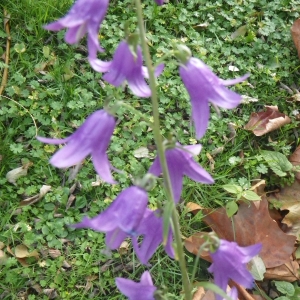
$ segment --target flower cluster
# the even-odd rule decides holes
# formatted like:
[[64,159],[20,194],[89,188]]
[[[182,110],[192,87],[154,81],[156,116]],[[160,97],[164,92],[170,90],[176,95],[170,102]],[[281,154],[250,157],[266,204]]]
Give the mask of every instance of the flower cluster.
[[[98,59],[98,52],[104,51],[99,42],[98,33],[100,29],[108,8],[109,0],[77,0],[68,13],[62,18],[45,26],[46,29],[57,31],[67,28],[65,39],[68,44],[78,43],[87,33],[88,59],[91,66],[95,71],[104,73],[103,79],[116,87],[122,86],[126,81],[133,94],[139,97],[151,97],[151,90],[145,81],[149,77],[148,70],[143,65],[142,47],[128,38],[120,42],[111,61],[105,61]],[[134,251],[142,264],[148,265],[151,258],[159,245],[163,243],[166,253],[174,259],[175,255],[173,247],[173,230],[171,225],[166,234],[163,229],[165,221],[162,217],[163,210],[152,211],[148,207],[148,195],[146,189],[142,186],[134,185],[122,191],[107,209],[93,218],[84,217],[81,222],[71,225],[75,228],[89,228],[106,234],[106,246],[111,249],[117,249],[125,239],[131,238]],[[107,150],[116,125],[115,117],[107,108],[92,113],[81,126],[71,135],[64,139],[56,139],[37,137],[42,142],[52,144],[66,144],[50,159],[50,163],[59,168],[64,168],[81,163],[84,158],[91,154],[95,170],[104,181],[111,184],[116,183],[110,170],[115,170],[108,159]],[[201,60],[191,57],[181,60],[179,72],[183,82],[190,96],[192,108],[192,117],[196,131],[196,138],[201,138],[207,130],[209,119],[209,102],[221,107],[229,109],[235,108],[241,101],[241,95],[227,89],[226,86],[236,84],[247,79],[248,75],[232,80],[223,80],[217,77]],[[214,274],[216,283],[225,291],[229,278],[234,280],[247,288],[252,286],[253,278],[246,268],[246,263],[260,251],[261,245],[255,245],[243,248],[234,243],[221,240],[219,248],[211,256],[214,262],[208,270]],[[214,183],[213,177],[195,161],[194,157],[200,154],[201,144],[184,146],[177,143],[166,147],[165,156],[175,204],[179,202],[182,189],[184,174],[196,182],[207,184]],[[116,283],[121,292],[132,300],[143,299],[153,300],[156,288],[153,284],[150,274],[146,270],[143,274],[139,283],[123,278],[117,278]],[[158,177],[162,171],[160,157],[156,157],[148,172]],[[159,76],[163,70],[165,64],[159,64],[155,70],[155,77]],[[154,0],[159,5],[163,5],[165,0]],[[232,290],[232,297],[236,298],[236,291]]]

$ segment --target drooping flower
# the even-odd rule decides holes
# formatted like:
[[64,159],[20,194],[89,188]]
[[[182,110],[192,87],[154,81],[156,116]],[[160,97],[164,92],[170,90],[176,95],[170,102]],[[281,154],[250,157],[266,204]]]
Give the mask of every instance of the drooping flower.
[[157,288],[153,285],[152,279],[150,274],[147,270],[142,274],[140,282],[135,282],[129,279],[121,278],[116,278],[116,284],[121,293],[128,297],[129,300],[154,300],[154,294]]
[[141,188],[136,186],[132,186],[122,191],[107,209],[95,217],[91,219],[84,217],[81,222],[73,225],[72,226],[76,228],[89,228],[101,232],[106,233],[106,244],[109,249],[117,249],[126,237],[137,235],[138,228],[144,217],[148,201],[148,196],[146,191]]
[[[129,87],[136,96],[141,97],[151,97],[151,91],[144,78],[148,78],[147,68],[143,66],[142,52],[140,47],[138,44],[136,51],[136,58],[131,50],[129,45],[126,41],[122,41],[119,45],[114,54],[112,61],[108,62],[103,62],[99,60],[93,65],[94,69],[99,72],[107,72],[103,77],[104,80],[117,87],[123,84],[126,79]],[[159,76],[165,66],[162,64],[157,67],[155,71],[155,75]]]
[[[182,146],[178,143],[177,143],[175,148],[167,149],[165,153],[173,192],[174,200],[177,204],[181,196],[183,176],[185,175],[196,181],[201,183],[210,184],[214,183],[214,181],[210,174],[205,170],[193,159],[193,155],[197,156],[200,152],[202,147],[199,143],[198,145]],[[156,176],[160,175],[162,171],[159,159],[157,156],[153,163],[148,172]]]
[[38,140],[44,143],[53,144],[61,144],[66,143],[68,144],[54,154],[54,156],[50,159],[50,163],[54,166],[60,168],[65,168],[79,163],[87,156],[91,153],[94,166],[100,177],[105,181],[109,183],[115,183],[112,177],[110,169],[112,168],[107,156],[106,151],[116,124],[115,118],[106,111],[104,110],[98,110],[89,116],[83,124],[70,136],[64,139],[54,139],[41,137],[37,137]]
[[[149,260],[153,255],[158,247],[163,241],[163,219],[158,216],[159,212],[158,210],[153,212],[149,209],[146,209],[143,219],[140,223],[137,229],[137,234],[132,237],[133,247],[139,259],[143,264],[147,265]],[[172,245],[173,238],[173,234],[170,228],[169,231],[165,247],[164,247],[167,254],[172,258],[174,258],[174,251]],[[139,244],[138,239],[143,235],[143,240]]]
[[237,79],[225,80],[221,79],[210,70],[210,68],[199,59],[195,58],[189,58],[184,65],[180,66],[179,72],[183,82],[190,96],[192,108],[192,116],[196,132],[196,136],[199,140],[204,135],[207,129],[210,114],[209,111],[209,102],[211,102],[217,106],[228,109],[232,109],[238,106],[242,99],[240,95],[226,88],[226,86],[233,85],[245,80],[249,77],[249,73]]
[[159,5],[163,5],[164,4],[164,0],[155,0],[155,2]]
[[105,17],[109,2],[109,0],[77,0],[70,10],[67,15],[57,21],[51,23],[43,27],[48,30],[58,31],[64,28],[68,28],[65,37],[65,41],[70,44],[78,43],[81,38],[87,33],[88,37],[88,50],[89,54],[88,58],[92,66],[97,62],[97,51],[102,52],[105,50],[100,46],[98,38],[98,34],[101,24]]
[[[255,256],[259,253],[262,247],[262,244],[257,244],[245,247],[240,247],[237,243],[233,242],[229,242],[221,239],[220,244],[218,248],[214,253],[210,253],[213,263],[208,269],[214,276],[214,281],[220,288],[226,292],[227,285],[230,279],[241,285],[246,288],[252,288],[254,283],[253,277],[247,269],[246,264]],[[222,300],[221,296],[217,295],[215,300]],[[232,290],[233,296],[237,293]]]

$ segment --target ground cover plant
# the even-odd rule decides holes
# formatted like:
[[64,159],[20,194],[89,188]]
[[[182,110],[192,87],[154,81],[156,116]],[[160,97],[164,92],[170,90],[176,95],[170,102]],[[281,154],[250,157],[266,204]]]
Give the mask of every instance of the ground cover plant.
[[[127,239],[117,250],[110,251],[105,244],[105,235],[93,230],[76,230],[68,225],[82,222],[84,216],[94,217],[104,210],[132,184],[133,179],[140,178],[146,173],[156,157],[155,133],[152,128],[151,103],[147,93],[134,96],[134,86],[114,88],[108,76],[96,71],[85,39],[71,46],[64,41],[65,31],[53,32],[45,30],[42,26],[65,16],[74,1],[50,1],[37,3],[27,0],[17,4],[10,0],[2,7],[4,28],[0,30],[3,79],[8,70],[7,83],[1,91],[0,126],[1,142],[0,147],[1,255],[0,294],[2,299],[46,299],[50,298],[67,299],[120,299],[121,295],[115,284],[115,276],[149,283],[148,270],[160,292],[155,296],[165,299],[182,299],[182,273],[176,261],[167,256],[162,245],[149,262],[151,267],[140,264],[148,262]],[[165,139],[172,135],[182,145],[195,145],[201,141],[202,149],[196,160],[213,176],[214,185],[199,184],[185,176],[182,193],[176,199],[182,236],[186,239],[187,274],[194,277],[193,284],[213,277],[207,270],[208,264],[202,260],[195,270],[194,262],[199,260],[190,252],[198,255],[203,241],[198,240],[209,225],[223,240],[236,240],[241,247],[262,243],[261,261],[255,276],[260,297],[298,297],[298,283],[297,261],[289,259],[298,240],[298,230],[296,202],[299,189],[295,180],[299,176],[295,167],[300,161],[297,154],[299,114],[298,110],[299,62],[290,33],[290,27],[299,16],[298,1],[170,1],[160,6],[149,0],[143,2],[147,42],[155,65],[177,44],[184,44],[190,48],[193,56],[204,61],[222,79],[231,79],[250,73],[250,77],[230,89],[245,96],[242,104],[231,110],[210,108],[210,120],[206,134],[197,127],[195,113],[190,103],[187,74],[181,69],[182,81],[178,75],[179,62],[173,56],[168,58],[163,72],[157,79],[161,121],[161,134]],[[112,179],[99,171],[98,176],[89,157],[76,167],[57,169],[47,163],[59,147],[37,141],[36,135],[58,139],[66,138],[76,131],[94,111],[101,111],[109,103],[115,104],[116,123],[107,152],[110,164],[123,172],[112,172],[117,185],[106,184]],[[266,255],[269,244],[258,235],[246,241],[240,238],[246,231],[238,232],[241,226],[218,228],[218,223],[231,216],[234,224],[242,224],[249,216],[249,208],[254,209],[253,204],[241,204],[240,200],[262,200],[274,190],[278,192],[269,196],[270,208],[275,210],[282,233],[275,229],[272,234],[275,241],[281,234],[283,242],[290,247],[279,259],[273,252],[273,256]],[[106,51],[99,56],[104,61],[111,61],[120,42],[125,38],[124,31],[133,34],[137,28],[137,19],[133,2],[126,1],[110,1],[107,14],[102,23],[98,40]],[[165,198],[162,177],[148,194],[150,210],[159,209]],[[261,205],[252,215],[267,220],[269,206]],[[266,180],[265,192],[252,185],[258,180]],[[278,266],[292,265],[292,271],[287,276]],[[278,279],[265,286],[259,283],[263,279]],[[8,34],[10,38],[8,63],[6,53]],[[270,120],[278,120],[279,126],[270,125]],[[159,168],[153,168],[152,174],[159,176]],[[238,285],[239,299],[244,297]],[[260,233],[272,225],[259,228]],[[118,287],[128,283],[119,280]],[[81,141],[76,148],[87,142]],[[193,291],[202,292],[195,286]],[[248,235],[255,230],[250,227]],[[296,282],[290,285],[285,281]]]

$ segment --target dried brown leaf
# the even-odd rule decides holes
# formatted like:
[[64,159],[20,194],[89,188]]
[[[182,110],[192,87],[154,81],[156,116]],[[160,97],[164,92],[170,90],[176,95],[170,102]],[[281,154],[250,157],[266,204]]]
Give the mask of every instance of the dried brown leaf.
[[278,280],[292,282],[299,280],[299,264],[295,261],[291,259],[290,261],[282,265],[278,266],[274,268],[267,269],[266,273],[264,274],[264,278],[267,279]]
[[51,187],[52,186],[44,185],[40,188],[39,194],[36,195],[28,198],[20,202],[20,206],[32,205],[33,204],[37,202],[41,199],[50,191]]
[[291,28],[291,33],[293,41],[298,52],[298,55],[300,59],[300,19],[297,19],[294,23]]
[[[216,210],[205,209],[204,212],[206,215],[202,220],[211,227],[220,238],[230,241],[236,241],[241,246],[248,246],[258,243],[262,243],[263,246],[260,255],[264,262],[266,267],[269,268],[275,267],[283,264],[287,262],[294,249],[295,237],[286,234],[279,228],[277,224],[270,216],[268,209],[268,201],[263,196],[259,208],[256,208],[254,204],[241,203],[237,214],[230,219],[227,217],[225,208],[220,208]],[[233,232],[234,229],[235,235]]]
[[297,180],[290,186],[288,186],[281,189],[280,192],[272,194],[268,197],[268,201],[273,204],[281,210],[288,210],[289,212],[285,216],[281,222],[287,225],[287,229],[284,231],[288,234],[294,235],[300,241],[300,184]]
[[192,202],[188,202],[186,205],[186,207],[187,211],[192,213],[194,214],[196,214],[200,211],[198,210],[202,210],[204,208],[202,207],[201,206],[197,204]]
[[262,111],[257,113],[253,113],[251,114],[249,122],[245,125],[245,129],[251,131],[257,136],[261,136],[267,133],[282,127],[282,126],[291,122],[290,118],[284,114],[279,112],[277,106],[264,106],[266,107],[266,111]]

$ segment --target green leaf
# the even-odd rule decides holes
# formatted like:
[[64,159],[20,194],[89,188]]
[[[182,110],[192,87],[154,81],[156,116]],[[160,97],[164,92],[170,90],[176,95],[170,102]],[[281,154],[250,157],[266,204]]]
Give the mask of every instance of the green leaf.
[[231,39],[235,39],[240,36],[244,36],[246,34],[247,30],[247,25],[242,25],[244,26],[239,27],[235,32],[231,34]]
[[252,201],[256,201],[261,200],[261,197],[254,192],[249,190],[246,191],[241,195],[248,200]]
[[232,202],[228,202],[226,205],[226,213],[228,217],[232,217],[238,210],[238,206],[235,201],[230,201]]
[[240,186],[232,184],[226,184],[228,185],[223,185],[222,188],[226,190],[226,191],[230,193],[237,194],[241,193],[243,190]]
[[275,300],[291,300],[291,299],[285,296],[281,296],[274,299]]
[[282,293],[282,294],[286,294],[288,296],[293,296],[295,292],[295,288],[294,287],[291,283],[284,281],[273,281],[278,291]]
[[250,271],[256,281],[257,280],[262,281],[264,278],[264,273],[266,272],[266,268],[264,263],[262,259],[258,256],[255,256],[250,262]]
[[261,153],[263,157],[270,167],[274,172],[276,174],[281,177],[285,176],[288,174],[285,172],[292,170],[293,166],[288,160],[286,156],[278,152],[272,151],[265,151],[265,150],[261,152]]

